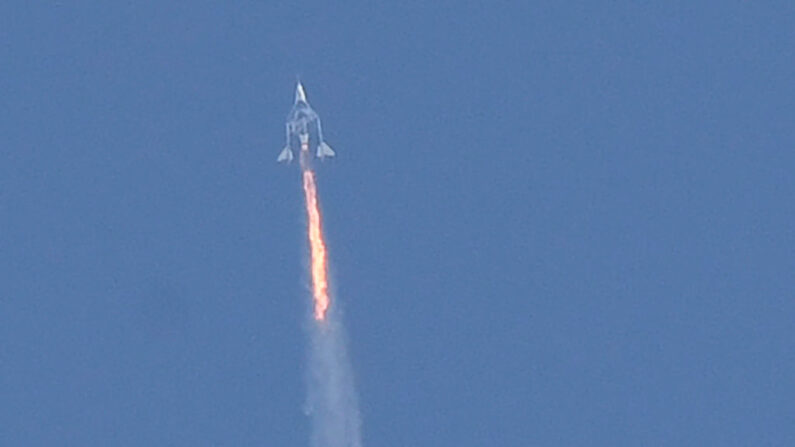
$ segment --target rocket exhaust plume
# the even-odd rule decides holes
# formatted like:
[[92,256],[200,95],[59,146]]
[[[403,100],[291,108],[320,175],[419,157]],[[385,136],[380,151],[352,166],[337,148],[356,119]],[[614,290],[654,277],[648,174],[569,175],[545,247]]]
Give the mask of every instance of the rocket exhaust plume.
[[308,237],[310,248],[310,264],[313,300],[313,315],[314,323],[311,328],[310,367],[308,407],[309,413],[312,417],[312,447],[361,447],[360,420],[352,376],[346,351],[344,333],[339,314],[330,310],[327,252],[322,230],[322,222],[314,174],[310,169],[303,169],[303,183],[308,223]]
[[303,173],[303,187],[305,195],[308,224],[308,237],[310,245],[311,265],[311,277],[313,285],[314,311],[314,317],[318,322],[325,320],[329,305],[328,286],[328,273],[325,243],[323,239],[320,212],[318,207],[317,190],[314,178],[314,173],[307,168]]
[[[328,255],[323,233],[322,218],[315,176],[311,166],[313,152],[320,158],[332,157],[336,154],[323,139],[319,116],[309,106],[303,86],[299,83],[296,88],[295,103],[286,123],[286,145],[278,156],[278,161],[289,163],[294,159],[293,152],[297,152],[302,172],[308,226],[307,230],[310,253],[310,270],[312,286],[312,317],[310,325],[310,340],[307,412],[310,416],[312,429],[311,447],[361,447],[360,418],[352,373],[346,350],[344,333],[340,313],[330,298],[328,270]],[[317,149],[310,152],[310,145]]]

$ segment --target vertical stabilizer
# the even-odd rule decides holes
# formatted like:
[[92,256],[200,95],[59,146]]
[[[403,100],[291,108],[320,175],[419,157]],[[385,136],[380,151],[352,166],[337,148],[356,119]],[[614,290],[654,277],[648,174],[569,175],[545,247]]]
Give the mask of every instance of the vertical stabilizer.
[[322,158],[335,156],[335,152],[324,142],[321,142],[318,146],[317,151],[317,157]]
[[293,156],[292,152],[289,147],[285,147],[281,152],[277,159],[278,162],[286,162],[288,163],[292,161],[293,157]]

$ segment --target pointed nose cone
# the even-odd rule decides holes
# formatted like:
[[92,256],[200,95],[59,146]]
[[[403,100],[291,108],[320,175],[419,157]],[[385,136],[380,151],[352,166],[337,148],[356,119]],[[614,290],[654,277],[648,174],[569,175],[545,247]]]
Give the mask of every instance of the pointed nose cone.
[[306,102],[306,97],[304,89],[301,83],[299,81],[296,88],[295,99],[295,103],[302,102]]

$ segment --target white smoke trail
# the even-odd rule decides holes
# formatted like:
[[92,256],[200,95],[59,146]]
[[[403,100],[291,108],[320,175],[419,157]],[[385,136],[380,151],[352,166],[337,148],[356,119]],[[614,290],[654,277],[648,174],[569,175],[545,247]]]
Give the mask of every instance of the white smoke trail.
[[323,322],[311,321],[310,326],[311,338],[309,362],[309,388],[307,409],[310,416],[312,430],[311,447],[361,447],[361,423],[351,366],[347,354],[344,331],[338,311],[331,311]]

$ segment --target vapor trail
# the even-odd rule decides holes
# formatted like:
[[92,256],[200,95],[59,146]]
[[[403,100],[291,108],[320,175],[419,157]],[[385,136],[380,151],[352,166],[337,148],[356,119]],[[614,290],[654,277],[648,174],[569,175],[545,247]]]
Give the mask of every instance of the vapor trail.
[[345,346],[345,337],[342,325],[336,312],[331,312],[326,320],[312,329],[310,353],[310,369],[308,406],[312,428],[311,447],[361,447],[360,418],[351,370]]
[[345,338],[340,313],[330,308],[327,252],[322,230],[322,220],[314,174],[310,168],[303,167],[303,184],[307,213],[313,300],[313,323],[310,328],[311,334],[308,408],[312,423],[311,446],[316,447],[361,447],[360,418],[352,374],[345,346]]

